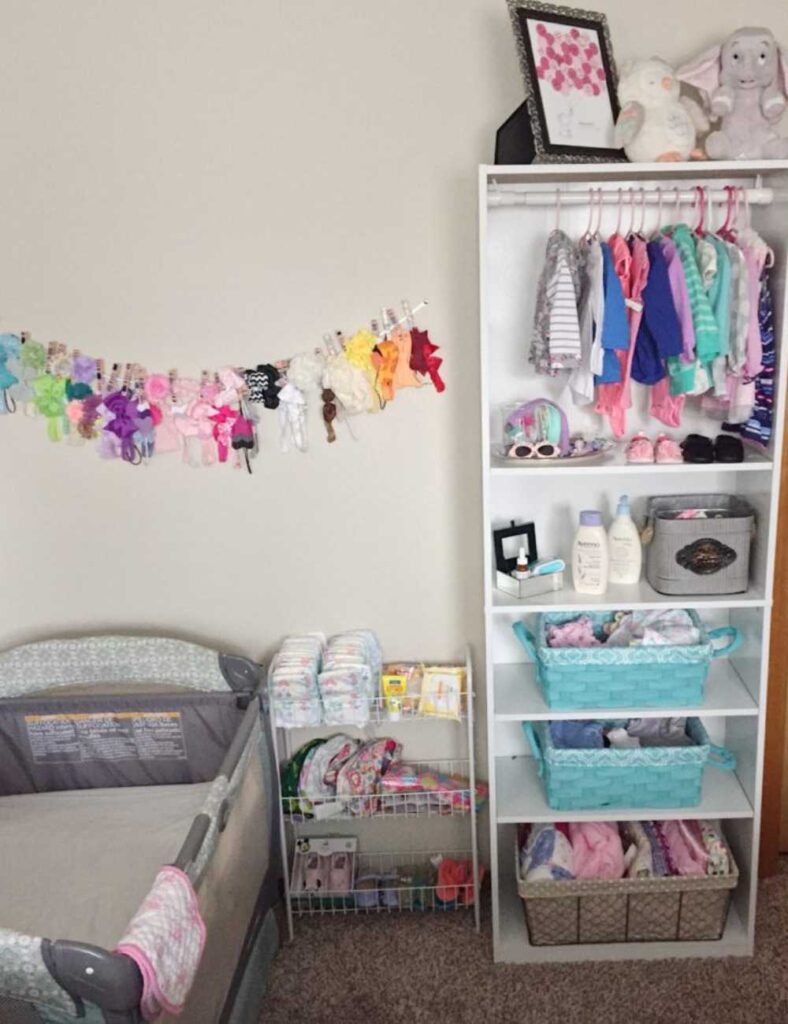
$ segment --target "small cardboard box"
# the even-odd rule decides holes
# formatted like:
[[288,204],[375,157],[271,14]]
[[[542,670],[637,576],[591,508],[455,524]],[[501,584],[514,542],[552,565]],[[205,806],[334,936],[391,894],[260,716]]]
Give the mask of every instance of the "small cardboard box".
[[[302,896],[313,899],[322,899],[321,893],[317,891],[312,892],[304,889],[306,859],[312,853],[317,853],[320,857],[329,860],[334,853],[343,853],[348,855],[351,862],[350,882],[352,888],[356,873],[356,858],[358,843],[357,837],[311,837],[297,839],[294,853],[291,880],[291,893],[295,896]],[[343,893],[328,893],[324,897],[331,900],[342,897]]]

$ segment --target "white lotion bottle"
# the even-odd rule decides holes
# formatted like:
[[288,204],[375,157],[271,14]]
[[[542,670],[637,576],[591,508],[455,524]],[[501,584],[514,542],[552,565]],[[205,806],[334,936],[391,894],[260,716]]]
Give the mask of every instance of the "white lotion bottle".
[[608,583],[608,540],[600,511],[588,510],[580,513],[579,527],[575,535],[572,551],[572,571],[574,588],[577,593],[591,595],[603,595],[606,591]]
[[608,532],[609,571],[608,576],[610,584],[635,584],[640,580],[642,561],[642,546],[638,531],[631,517],[628,495],[622,495],[618,503],[616,516]]

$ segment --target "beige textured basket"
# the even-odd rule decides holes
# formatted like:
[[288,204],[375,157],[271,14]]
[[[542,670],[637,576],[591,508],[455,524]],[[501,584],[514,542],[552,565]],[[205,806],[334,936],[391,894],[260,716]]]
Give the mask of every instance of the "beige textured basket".
[[570,945],[574,944],[681,940],[686,941],[717,940],[722,937],[732,892],[738,884],[738,870],[729,849],[732,871],[727,876],[686,877],[676,876],[649,879],[524,881],[520,875],[519,850],[515,842],[516,873],[518,892],[523,901],[530,940],[533,945]]

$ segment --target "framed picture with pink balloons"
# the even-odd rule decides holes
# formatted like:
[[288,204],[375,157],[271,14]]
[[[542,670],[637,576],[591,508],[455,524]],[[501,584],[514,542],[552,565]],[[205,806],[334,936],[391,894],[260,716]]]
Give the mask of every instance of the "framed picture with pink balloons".
[[616,72],[605,14],[530,0],[507,0],[527,92],[527,105],[531,124],[536,162],[591,162],[625,160],[625,154],[614,145],[614,126],[619,113]]

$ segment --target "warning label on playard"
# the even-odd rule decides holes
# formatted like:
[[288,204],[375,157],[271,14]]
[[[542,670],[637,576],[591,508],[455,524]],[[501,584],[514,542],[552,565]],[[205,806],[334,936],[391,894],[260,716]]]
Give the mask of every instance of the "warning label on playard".
[[144,760],[185,760],[187,756],[180,712],[124,712],[120,713],[100,713],[33,715],[24,716],[33,760],[40,764],[47,764],[97,761]]

